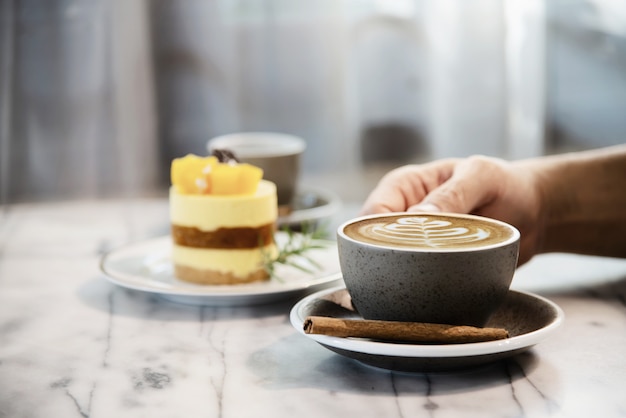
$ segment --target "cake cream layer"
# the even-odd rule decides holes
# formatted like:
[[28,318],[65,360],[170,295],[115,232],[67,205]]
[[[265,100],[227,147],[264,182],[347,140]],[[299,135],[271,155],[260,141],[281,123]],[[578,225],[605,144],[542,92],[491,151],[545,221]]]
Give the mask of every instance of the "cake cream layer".
[[272,244],[261,249],[208,249],[187,247],[173,244],[172,251],[172,255],[173,259],[176,264],[200,270],[212,270],[224,273],[230,273],[239,277],[245,277],[255,271],[263,268],[266,255],[274,259],[277,252],[276,246]]
[[275,184],[266,180],[261,180],[254,195],[227,195],[223,196],[207,195],[188,195],[178,193],[174,187],[170,187],[170,220],[172,224],[184,227],[191,227],[206,231],[211,231],[221,228],[258,227],[276,222],[277,215],[277,207],[276,188]]

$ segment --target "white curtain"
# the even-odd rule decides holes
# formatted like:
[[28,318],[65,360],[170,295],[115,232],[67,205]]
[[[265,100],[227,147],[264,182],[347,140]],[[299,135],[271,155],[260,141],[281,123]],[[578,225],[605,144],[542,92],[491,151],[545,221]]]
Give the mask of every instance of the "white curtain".
[[19,200],[130,195],[154,187],[157,155],[151,51],[146,0],[100,0],[80,1],[72,0],[0,0],[1,93],[0,162],[2,203]]
[[129,195],[164,190],[171,158],[191,152],[203,153],[209,137],[237,131],[280,131],[304,137],[308,145],[303,168],[308,172],[354,170],[383,159],[397,163],[478,153],[517,158],[543,153],[545,46],[545,12],[542,0],[316,0],[0,0],[1,42],[0,184],[3,202],[36,197],[59,197]]

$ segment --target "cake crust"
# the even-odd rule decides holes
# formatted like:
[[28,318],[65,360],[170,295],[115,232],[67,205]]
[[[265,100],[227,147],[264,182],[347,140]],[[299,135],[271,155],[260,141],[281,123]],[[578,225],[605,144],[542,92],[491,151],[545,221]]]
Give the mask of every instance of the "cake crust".
[[192,267],[175,264],[174,267],[176,276],[182,281],[205,285],[233,285],[249,283],[260,282],[269,280],[269,275],[264,269],[260,269],[251,273],[244,277],[236,276],[229,272],[223,272],[207,269],[200,270]]

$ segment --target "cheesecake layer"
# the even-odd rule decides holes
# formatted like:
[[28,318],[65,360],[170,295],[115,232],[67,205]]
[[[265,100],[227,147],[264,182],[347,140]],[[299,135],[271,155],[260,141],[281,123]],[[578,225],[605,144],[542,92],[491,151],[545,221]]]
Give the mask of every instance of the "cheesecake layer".
[[169,200],[170,204],[170,220],[173,225],[196,228],[202,231],[213,231],[219,228],[259,227],[275,223],[277,216],[277,201],[275,184],[266,180],[261,180],[254,195],[188,195],[178,193],[174,187],[170,188]]
[[259,270],[264,270],[264,263],[268,257],[272,259],[276,256],[277,250],[274,244],[269,245],[262,248],[248,249],[216,249],[196,248],[177,245],[173,243],[172,252],[172,257],[175,265],[189,268],[197,270],[208,270],[226,274],[231,274],[235,277],[243,279],[250,274]]

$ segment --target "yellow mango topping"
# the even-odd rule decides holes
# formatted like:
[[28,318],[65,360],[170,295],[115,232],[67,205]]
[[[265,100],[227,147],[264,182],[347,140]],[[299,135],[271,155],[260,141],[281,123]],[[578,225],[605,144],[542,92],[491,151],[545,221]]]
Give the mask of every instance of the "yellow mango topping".
[[219,163],[216,157],[213,156],[204,158],[189,153],[187,156],[173,160],[171,166],[171,181],[179,193],[186,194],[204,194],[209,193],[211,188],[210,179],[208,175],[214,166]]
[[171,167],[171,181],[178,192],[184,194],[240,195],[251,194],[255,193],[264,171],[257,167],[244,163],[221,163],[215,156],[205,157],[200,157],[189,153],[186,157],[173,159]]
[[213,187],[211,193],[218,195],[241,194],[252,194],[256,191],[258,183],[262,177],[263,172],[260,168],[247,164],[236,164],[232,165],[227,163],[225,164],[218,164],[211,173],[212,183]]

